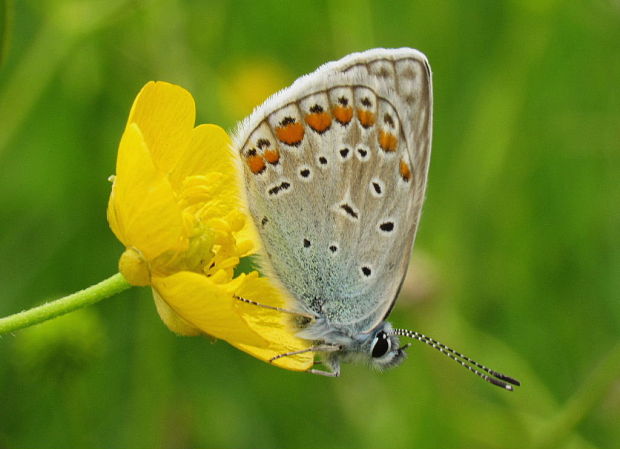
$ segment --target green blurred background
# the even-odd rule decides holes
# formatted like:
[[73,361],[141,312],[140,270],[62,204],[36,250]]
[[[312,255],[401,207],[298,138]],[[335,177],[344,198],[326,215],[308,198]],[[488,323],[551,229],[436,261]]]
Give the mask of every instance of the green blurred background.
[[340,380],[278,370],[220,342],[174,336],[159,320],[148,289],[133,289],[88,309],[0,339],[0,448],[38,447],[133,448],[272,448],[281,447],[380,448],[620,448],[620,11],[618,0],[568,1],[300,1],[1,1],[0,109],[0,317],[90,285],[114,273],[122,249],[106,225],[105,212],[118,142],[132,101],[143,84],[152,79],[170,81],[188,88],[196,97],[199,122],[215,122],[229,129],[267,96],[325,62],[366,48],[412,46],[426,53],[434,70],[435,126],[429,189],[410,276],[391,319],[396,325],[425,332],[491,366],[521,379],[524,385],[512,394],[487,385],[429,347],[415,344],[405,365],[381,375],[361,366],[345,366]]

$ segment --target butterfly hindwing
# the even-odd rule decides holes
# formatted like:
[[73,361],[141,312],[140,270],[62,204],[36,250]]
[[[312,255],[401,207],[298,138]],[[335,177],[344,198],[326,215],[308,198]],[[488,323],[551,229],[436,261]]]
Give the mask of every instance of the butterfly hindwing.
[[388,314],[406,270],[424,195],[430,151],[432,101],[429,70],[425,58],[414,49],[389,50],[379,49],[349,56],[340,61],[327,64],[269,99],[242,124],[234,141],[243,162],[248,205],[261,239],[270,269],[301,307],[324,318],[332,328],[346,331],[353,334],[371,329]]

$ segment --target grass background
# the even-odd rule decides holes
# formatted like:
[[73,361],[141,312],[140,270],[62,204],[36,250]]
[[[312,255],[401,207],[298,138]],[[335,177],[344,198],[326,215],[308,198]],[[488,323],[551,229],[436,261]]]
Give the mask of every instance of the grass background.
[[360,366],[343,366],[343,377],[337,380],[277,370],[220,342],[175,336],[160,322],[147,289],[133,289],[91,308],[0,339],[0,447],[179,448],[200,447],[463,448],[620,448],[620,3],[616,0],[568,1],[323,1],[69,1],[1,0],[0,5],[0,317],[93,284],[114,272],[122,249],[106,225],[105,212],[118,142],[133,98],[147,80],[173,81],[189,89],[197,99],[198,121],[217,123],[229,129],[270,94],[325,62],[366,48],[412,46],[426,53],[434,70],[435,132],[428,195],[408,284],[391,318],[396,325],[423,331],[491,366],[521,379],[524,387],[511,394],[485,384],[430,348],[415,344],[405,365],[380,375]]

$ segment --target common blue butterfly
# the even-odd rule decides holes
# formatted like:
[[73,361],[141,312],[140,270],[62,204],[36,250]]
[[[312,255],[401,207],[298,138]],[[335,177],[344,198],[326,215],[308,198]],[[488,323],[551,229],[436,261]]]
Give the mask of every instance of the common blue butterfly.
[[424,199],[431,151],[432,123],[432,77],[427,58],[416,49],[375,49],[349,55],[338,61],[326,64],[270,98],[241,123],[233,141],[243,161],[247,202],[264,248],[263,268],[290,294],[299,336],[315,343],[309,350],[320,353],[327,370],[310,369],[313,374],[339,376],[341,362],[364,361],[378,368],[394,367],[404,360],[408,345],[400,346],[399,335],[413,338],[432,346],[489,382],[509,390],[519,381],[489,369],[423,334],[393,327],[386,319],[394,305],[407,269]]

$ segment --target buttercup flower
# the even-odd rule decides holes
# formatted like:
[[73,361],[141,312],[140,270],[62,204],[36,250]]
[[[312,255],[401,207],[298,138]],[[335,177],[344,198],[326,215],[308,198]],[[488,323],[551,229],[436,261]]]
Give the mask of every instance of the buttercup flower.
[[[286,307],[286,294],[265,278],[260,278],[256,272],[234,276],[234,270],[240,259],[256,251],[258,240],[251,221],[244,212],[238,181],[236,155],[231,149],[229,136],[216,125],[202,125],[194,127],[195,105],[190,93],[178,86],[162,82],[150,82],[139,93],[133,105],[119,148],[116,171],[108,207],[108,221],[113,232],[126,248],[119,261],[119,270],[132,285],[152,285],[157,310],[164,323],[174,332],[184,335],[206,334],[222,339],[262,360],[268,360],[277,355],[307,348],[311,343],[295,337],[287,322],[287,313],[244,302],[242,298],[272,307]],[[313,363],[312,352],[277,359],[274,364],[291,370],[307,370]]]

